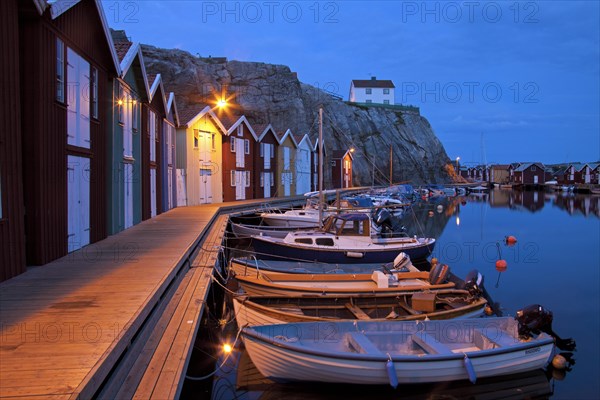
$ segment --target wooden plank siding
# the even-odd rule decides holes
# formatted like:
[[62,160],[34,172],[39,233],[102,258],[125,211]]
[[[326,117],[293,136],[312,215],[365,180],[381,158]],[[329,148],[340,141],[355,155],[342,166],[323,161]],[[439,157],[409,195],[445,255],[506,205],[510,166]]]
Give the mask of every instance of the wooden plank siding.
[[[163,100],[163,93],[159,88],[149,104],[144,104],[142,114],[142,122],[145,132],[142,136],[142,219],[145,220],[151,218],[151,196],[150,169],[156,169],[156,209],[157,215],[162,212],[162,182],[163,178],[161,158],[161,150],[164,130],[163,121],[166,116]],[[152,144],[150,141],[150,132],[149,111],[154,112],[156,119],[156,139]],[[150,150],[152,146],[154,147],[155,161],[150,161]],[[154,82],[149,82],[150,87]]]
[[[266,172],[273,172],[273,180],[271,188],[271,197],[275,197],[277,194],[277,181],[278,177],[277,172],[278,148],[279,144],[275,131],[269,127],[267,132],[261,137],[264,132],[256,132],[259,137],[259,141],[254,141],[254,169],[253,173],[254,197],[258,199],[264,198],[264,187],[261,187],[261,175]],[[274,156],[270,161],[270,169],[264,169],[264,158],[260,156],[260,151],[261,143],[272,144],[274,147]]]
[[[104,167],[106,156],[106,125],[108,101],[107,91],[109,70],[113,73],[114,66],[108,43],[102,45],[99,39],[105,37],[101,22],[94,0],[84,0],[54,20],[50,18],[48,10],[42,17],[30,12],[21,13],[20,57],[21,61],[21,102],[25,219],[27,264],[42,265],[65,255],[68,249],[67,224],[68,220],[67,183],[67,155],[75,155],[90,158],[90,243],[106,238],[106,171]],[[67,106],[56,100],[56,41],[57,37],[98,70],[98,119],[90,118],[91,149],[86,149],[67,146]]]
[[15,276],[25,271],[25,242],[22,171],[21,135],[19,77],[19,51],[18,0],[5,0],[0,3],[0,65],[0,96],[1,100],[0,105],[0,196],[0,282]]

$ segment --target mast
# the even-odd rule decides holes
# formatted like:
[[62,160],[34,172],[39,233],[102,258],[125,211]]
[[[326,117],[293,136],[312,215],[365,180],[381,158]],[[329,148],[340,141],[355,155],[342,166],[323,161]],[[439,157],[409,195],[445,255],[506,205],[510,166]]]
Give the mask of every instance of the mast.
[[318,207],[319,213],[318,217],[319,221],[319,228],[322,228],[323,210],[323,201],[324,203],[323,194],[323,134],[322,130],[323,116],[323,109],[321,105],[319,108],[319,127],[318,150],[318,155],[319,169],[318,173],[319,181],[319,205]]

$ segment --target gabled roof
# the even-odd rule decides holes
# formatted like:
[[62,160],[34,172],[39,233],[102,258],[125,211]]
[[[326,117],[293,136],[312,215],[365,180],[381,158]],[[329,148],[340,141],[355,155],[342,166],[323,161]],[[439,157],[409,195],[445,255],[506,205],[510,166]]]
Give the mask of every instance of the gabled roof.
[[600,163],[588,163],[589,168],[593,170],[599,167],[600,165]]
[[141,72],[145,93],[150,102],[151,100],[150,89],[148,81],[148,77],[146,71],[142,52],[140,43],[123,42],[116,42],[120,44],[119,45],[127,43],[131,44],[123,57],[120,61],[120,72],[121,70],[120,78],[124,78],[131,67],[136,58],[138,59],[140,64]]
[[543,170],[545,170],[545,166],[541,163],[537,162],[529,162],[527,163],[523,163],[516,168],[515,171],[516,172],[521,172],[525,170],[534,165],[538,166],[539,167]]
[[333,150],[332,155],[332,159],[343,159],[348,153],[350,156],[352,160],[353,158],[353,156],[351,151],[348,149],[346,150]]
[[[82,1],[83,0],[32,0],[41,17],[48,7],[50,10],[50,15],[52,19],[55,19]],[[111,34],[100,0],[93,0],[99,15],[105,36],[117,75],[120,75],[121,71],[120,71],[118,58],[115,49]]]
[[228,133],[227,129],[223,125],[220,120],[214,112],[211,107],[203,104],[197,104],[192,106],[184,107],[180,107],[179,114],[180,121],[179,128],[189,128],[194,124],[200,119],[206,116],[209,116],[217,127],[222,133],[223,135],[227,135]]
[[168,109],[166,100],[164,87],[162,82],[162,78],[161,74],[147,74],[147,80],[150,85],[149,96],[150,94],[149,102],[153,101],[155,95],[160,94],[165,113],[166,114],[168,113]]
[[508,164],[496,164],[491,166],[491,168],[495,169],[499,169],[504,170],[508,169],[510,165]]
[[179,116],[178,111],[175,100],[175,96],[173,92],[170,92],[168,97],[167,104],[167,114],[169,113],[172,108],[173,112],[173,113],[175,121],[175,126],[179,126]]
[[574,167],[577,172],[578,172],[584,169],[584,167],[588,165],[587,163],[571,163],[573,164],[569,164],[568,168],[573,167]]
[[312,151],[313,146],[309,136],[308,134],[304,134],[303,136],[299,135],[295,135],[298,146],[300,146],[302,142],[307,142],[309,149],[311,149]]
[[352,84],[354,87],[361,88],[395,88],[395,86],[391,80],[376,80],[372,79],[370,80],[352,80]]
[[237,128],[239,126],[243,123],[247,126],[251,134],[256,141],[258,141],[258,137],[247,118],[243,115],[239,116],[240,115],[228,114],[224,114],[219,116],[222,123],[227,129],[228,135],[231,135]]
[[258,141],[262,141],[263,138],[270,132],[272,133],[276,140],[276,141],[280,140],[275,130],[270,123],[266,125],[255,125],[255,132],[257,133],[258,137]]
[[279,143],[280,145],[285,141],[286,137],[290,137],[295,147],[299,146],[298,145],[294,136],[291,130],[292,129],[287,129],[283,134],[279,134]]

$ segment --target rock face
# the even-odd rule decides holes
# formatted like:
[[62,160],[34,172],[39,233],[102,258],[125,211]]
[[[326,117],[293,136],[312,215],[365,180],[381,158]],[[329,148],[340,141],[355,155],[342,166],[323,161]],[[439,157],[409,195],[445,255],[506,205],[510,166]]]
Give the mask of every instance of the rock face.
[[333,150],[343,150],[355,147],[353,179],[354,186],[371,185],[374,165],[376,185],[389,183],[390,159],[390,146],[392,150],[393,183],[408,182],[415,184],[452,181],[448,171],[449,159],[441,143],[435,135],[428,121],[416,111],[399,110],[351,105],[317,88],[300,82],[288,66],[251,62],[228,61],[224,59],[196,57],[184,51],[161,49],[151,46],[143,45],[143,51],[147,72],[161,73],[166,91],[175,93],[177,105],[188,106],[197,103],[213,103],[223,92],[228,97],[234,96],[231,102],[238,105],[237,113],[245,115],[257,123],[271,123],[279,134],[289,128],[296,134],[308,134],[314,144],[318,136],[318,109],[321,104],[324,111],[323,133],[325,148],[325,187],[331,187],[330,157]]

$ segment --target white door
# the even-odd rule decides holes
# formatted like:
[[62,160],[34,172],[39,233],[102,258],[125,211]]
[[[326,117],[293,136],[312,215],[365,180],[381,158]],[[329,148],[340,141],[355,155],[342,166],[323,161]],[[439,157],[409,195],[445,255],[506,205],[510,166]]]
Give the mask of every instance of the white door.
[[235,137],[235,141],[236,163],[236,168],[244,168],[245,166],[245,162],[244,158],[245,154],[245,148],[244,139],[236,138]]
[[155,217],[157,214],[157,191],[156,184],[157,186],[156,177],[156,169],[151,167],[150,172],[150,181],[151,213],[151,217]]
[[534,175],[534,184],[538,184],[538,176],[536,175]]
[[213,203],[212,194],[212,169],[208,168],[200,168],[200,203],[204,204]]
[[68,156],[67,165],[68,217],[68,251],[71,252],[89,244],[90,240],[90,160],[83,157]]
[[290,196],[291,194],[291,182],[292,174],[293,173],[290,172],[286,173],[282,173],[282,177],[284,188],[284,196]]
[[177,197],[177,207],[183,206],[187,206],[187,195],[185,177],[185,169],[177,169],[176,172]]
[[125,163],[124,166],[124,223],[123,230],[133,226],[133,164]]
[[235,171],[236,196],[236,200],[243,200],[245,199],[246,177],[245,171]]
[[584,170],[585,175],[584,179],[584,183],[589,184],[590,182],[590,172],[589,168],[586,167]]
[[167,209],[170,209],[169,210],[173,208],[173,181],[172,177],[173,169],[172,167],[168,167],[167,184]]
[[271,189],[270,172],[263,172],[264,193],[264,198],[270,198],[271,196]]

